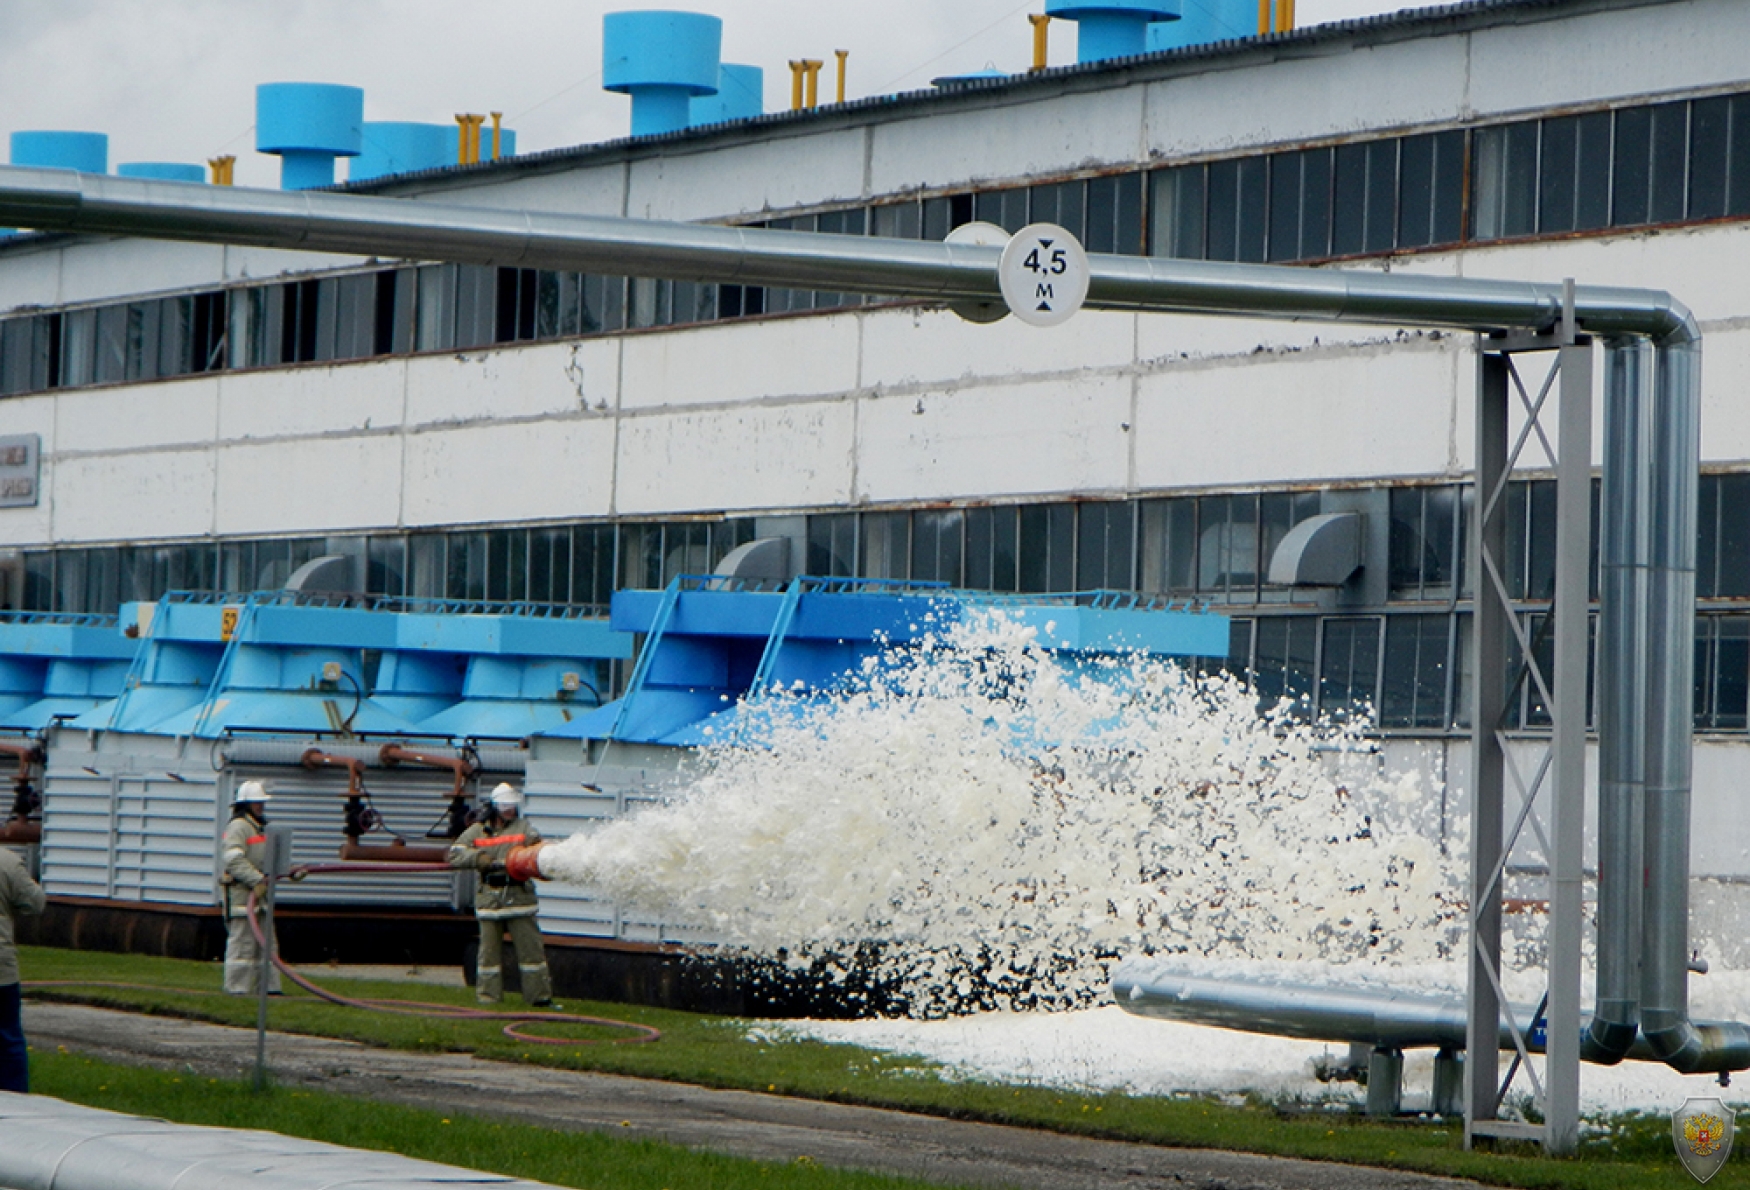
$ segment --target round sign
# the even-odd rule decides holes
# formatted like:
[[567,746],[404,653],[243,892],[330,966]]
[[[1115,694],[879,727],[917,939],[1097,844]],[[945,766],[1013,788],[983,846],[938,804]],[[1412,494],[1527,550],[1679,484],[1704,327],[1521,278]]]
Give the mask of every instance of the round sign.
[[1026,226],[1012,238],[1003,253],[999,267],[999,279],[1005,303],[1016,317],[1032,325],[1046,327],[1061,324],[1083,306],[1091,280],[1087,254],[1073,235],[1058,225],[1042,223]]

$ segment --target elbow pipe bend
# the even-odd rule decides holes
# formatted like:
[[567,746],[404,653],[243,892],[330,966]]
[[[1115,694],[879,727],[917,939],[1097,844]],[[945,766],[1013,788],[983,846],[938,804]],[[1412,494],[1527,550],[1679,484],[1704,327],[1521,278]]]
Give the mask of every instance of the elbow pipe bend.
[[1602,1065],[1616,1065],[1623,1061],[1635,1043],[1639,1031],[1632,1012],[1624,1019],[1608,1019],[1601,1014],[1595,1016],[1581,1037],[1581,1058],[1588,1063]]
[[1741,1022],[1695,1023],[1676,1013],[1647,1012],[1644,1024],[1644,1034],[1649,1047],[1656,1058],[1683,1074],[1726,1073],[1750,1069],[1750,1027]]

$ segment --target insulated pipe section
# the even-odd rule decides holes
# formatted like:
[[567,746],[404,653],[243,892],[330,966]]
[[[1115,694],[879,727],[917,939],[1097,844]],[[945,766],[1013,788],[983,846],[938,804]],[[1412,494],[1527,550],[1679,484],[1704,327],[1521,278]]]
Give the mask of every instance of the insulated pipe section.
[[1656,406],[1652,398],[1654,351],[1648,340],[1617,338],[1606,342],[1604,376],[1605,456],[1600,517],[1600,620],[1597,643],[1599,778],[1597,953],[1594,1017],[1583,1040],[1582,1052],[1587,1061],[1613,1065],[1625,1056],[1637,1035],[1639,1025],[1646,767],[1646,738],[1638,720],[1647,704],[1648,630],[1645,613],[1651,550],[1647,512],[1647,456]]
[[[43,170],[0,168],[0,221],[42,230],[111,234],[416,259],[830,290],[921,299],[999,300],[998,247],[448,206],[435,202],[341,194],[206,188]],[[1489,330],[1554,327],[1563,310],[1560,285],[1099,255],[1091,257],[1090,307]],[[1638,334],[1673,343],[1700,339],[1688,309],[1661,291],[1586,286],[1576,289],[1575,308],[1580,327],[1593,335]]]

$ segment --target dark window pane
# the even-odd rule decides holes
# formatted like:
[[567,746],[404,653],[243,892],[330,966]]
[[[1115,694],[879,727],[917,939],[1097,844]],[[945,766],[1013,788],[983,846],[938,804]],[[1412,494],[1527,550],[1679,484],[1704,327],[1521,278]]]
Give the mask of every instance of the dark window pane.
[[1424,597],[1446,597],[1450,595],[1456,569],[1455,558],[1459,546],[1458,523],[1459,490],[1455,487],[1443,486],[1424,489],[1423,518],[1423,552],[1422,557]]
[[1612,132],[1612,116],[1607,111],[1579,117],[1577,132],[1575,230],[1591,230],[1608,226],[1610,221]]
[[1333,229],[1331,253],[1338,256],[1353,255],[1363,251],[1365,243],[1367,180],[1366,174],[1367,152],[1365,144],[1340,145],[1335,151],[1335,175],[1333,187]]
[[1209,163],[1207,182],[1208,189],[1206,239],[1206,253],[1209,260],[1233,261],[1237,259],[1238,244],[1239,164],[1235,159]]
[[1528,571],[1527,598],[1541,600],[1552,599],[1554,592],[1556,517],[1556,486],[1553,481],[1541,480],[1530,484]]
[[1400,164],[1398,184],[1398,227],[1397,244],[1401,247],[1422,247],[1434,242],[1434,206],[1436,151],[1436,138],[1431,134],[1404,138],[1400,145]]
[[1333,151],[1327,148],[1308,151],[1300,155],[1302,176],[1300,259],[1319,259],[1331,253],[1331,187]]
[[1368,252],[1387,252],[1393,247],[1396,233],[1397,153],[1399,141],[1389,140],[1372,142],[1368,145],[1367,178],[1367,220],[1365,248]]
[[881,237],[915,240],[921,238],[922,228],[922,206],[918,201],[874,207],[873,212],[874,235]]
[[1723,216],[1727,210],[1727,168],[1730,125],[1730,100],[1722,97],[1697,101],[1693,104],[1690,130],[1689,181],[1689,219],[1702,219]]
[[909,577],[908,569],[910,550],[910,514],[902,512],[864,514],[861,526],[861,576],[871,578],[904,579]]
[[1345,719],[1364,714],[1377,703],[1380,620],[1375,617],[1328,619],[1323,623],[1324,640],[1320,663],[1319,709],[1322,715]]
[[1718,639],[1714,673],[1714,691],[1713,724],[1716,728],[1743,730],[1747,725],[1747,705],[1750,701],[1750,618],[1739,616],[1717,618]]
[[1119,210],[1117,178],[1106,176],[1089,179],[1087,186],[1086,211],[1086,247],[1088,251],[1110,253],[1118,250],[1119,237],[1118,220]]
[[808,554],[804,573],[824,577],[851,577],[855,575],[857,555],[856,548],[857,514],[810,515],[807,522]]
[[1182,259],[1203,259],[1204,253],[1205,187],[1205,166],[1195,165],[1153,173],[1151,206],[1153,221],[1151,250],[1154,255]]
[[1650,160],[1652,133],[1651,110],[1645,107],[1621,109],[1615,116],[1612,222],[1614,226],[1631,226],[1647,222],[1649,217]]
[[1484,240],[1531,234],[1535,229],[1537,183],[1536,179],[1538,124],[1534,121],[1479,130],[1475,135],[1475,173],[1473,185],[1473,237]]
[[1543,120],[1542,131],[1543,139],[1539,175],[1539,230],[1545,234],[1572,231],[1575,226],[1575,199],[1578,135],[1578,120],[1574,117]]
[[1135,505],[1127,503],[1089,503],[1081,505],[1077,535],[1077,565],[1074,583],[1076,589],[1131,590],[1133,581],[1131,573],[1135,520]]
[[914,514],[912,520],[911,566],[910,577],[916,580],[942,581],[955,585],[962,584],[963,514],[956,510],[942,511],[921,511]]
[[1310,710],[1319,620],[1311,617],[1262,617],[1256,620],[1254,666],[1256,690],[1261,707],[1272,709],[1285,699],[1295,702],[1297,711],[1303,714]]
[[1302,153],[1281,153],[1269,157],[1270,183],[1268,259],[1273,262],[1295,261],[1302,258],[1300,241],[1302,180]]
[[1719,530],[1718,515],[1720,477],[1715,475],[1702,475],[1698,487],[1697,542],[1695,593],[1698,598],[1709,598],[1717,595],[1718,583],[1717,567]]
[[1728,213],[1734,215],[1750,214],[1750,95],[1738,95],[1731,100],[1731,110],[1728,173]]
[[1141,589],[1147,592],[1189,596],[1195,592],[1197,529],[1196,525],[1197,503],[1194,498],[1145,501],[1141,507]]
[[1440,728],[1446,724],[1445,703],[1449,617],[1443,614],[1387,617],[1383,677],[1379,711],[1379,726],[1386,728]]
[[1260,157],[1242,158],[1239,163],[1238,222],[1237,259],[1247,262],[1264,262],[1267,232],[1268,182],[1266,160]]
[[1732,474],[1718,477],[1719,526],[1717,552],[1718,581],[1715,594],[1720,597],[1750,597],[1750,474]]
[[1140,173],[1128,173],[1116,178],[1116,231],[1114,251],[1128,255],[1140,255],[1144,252],[1143,195],[1144,176]]
[[1422,528],[1422,488],[1393,488],[1389,497],[1390,517],[1388,582],[1392,594],[1416,599],[1420,594],[1423,555]]
[[1465,135],[1461,130],[1435,134],[1435,163],[1433,205],[1433,242],[1437,244],[1458,243],[1463,237],[1463,214],[1465,187]]
[[1688,128],[1689,105],[1684,101],[1655,106],[1652,110],[1651,221],[1657,223],[1675,222],[1684,219],[1686,211]]

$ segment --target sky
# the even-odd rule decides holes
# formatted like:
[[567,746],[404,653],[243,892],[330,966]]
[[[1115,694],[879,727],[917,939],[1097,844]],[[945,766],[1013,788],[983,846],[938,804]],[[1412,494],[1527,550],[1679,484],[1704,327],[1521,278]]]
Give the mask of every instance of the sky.
[[[724,19],[723,61],[764,66],[768,112],[789,106],[789,59],[822,58],[822,95],[831,95],[834,50],[848,49],[847,97],[853,99],[926,87],[933,77],[985,69],[1022,70],[1032,59],[1028,13],[1043,11],[1043,0],[889,0],[881,5],[845,0],[473,0],[0,0],[0,130],[73,129],[108,133],[111,165],[139,161],[199,162],[221,154],[235,154],[237,184],[277,186],[278,160],[253,152],[253,86],[264,81],[342,82],[365,88],[365,119],[452,123],[455,113],[502,111],[523,153],[621,137],[629,128],[629,99],[600,90],[602,14],[623,9],[669,7],[712,13]],[[1303,26],[1414,7],[1410,0],[1298,0],[1298,21]],[[1052,23],[1052,65],[1074,62],[1074,30],[1068,23]]]

